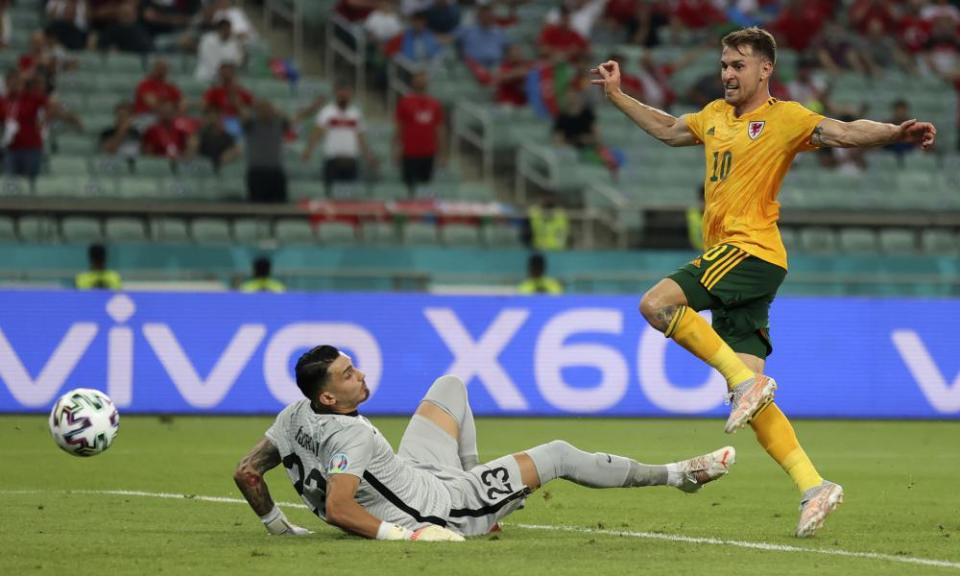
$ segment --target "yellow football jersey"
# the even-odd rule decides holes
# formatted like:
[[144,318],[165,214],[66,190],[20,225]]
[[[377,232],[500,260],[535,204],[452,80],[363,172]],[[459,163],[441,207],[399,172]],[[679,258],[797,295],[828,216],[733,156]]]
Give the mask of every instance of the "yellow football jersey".
[[809,110],[797,103],[770,98],[766,103],[750,113],[735,118],[733,107],[721,99],[711,102],[700,111],[686,116],[686,122],[692,132],[704,146],[706,163],[705,180],[705,207],[703,221],[704,251],[719,244],[731,244],[752,255],[787,269],[787,257],[777,226],[779,207],[777,196],[783,180],[797,152],[816,149],[810,142],[812,132],[824,117]]

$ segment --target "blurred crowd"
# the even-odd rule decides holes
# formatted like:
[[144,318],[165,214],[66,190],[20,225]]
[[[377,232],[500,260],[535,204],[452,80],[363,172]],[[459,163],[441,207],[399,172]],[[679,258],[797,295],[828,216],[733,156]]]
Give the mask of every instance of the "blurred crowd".
[[[960,89],[960,1],[943,0],[559,0],[539,23],[523,18],[525,0],[399,0],[339,0],[333,10],[367,36],[374,64],[402,58],[417,71],[410,80],[411,89],[391,112],[395,125],[392,158],[376,158],[367,142],[365,115],[349,85],[338,85],[329,98],[319,97],[298,111],[285,111],[243,86],[248,50],[259,40],[247,14],[231,0],[49,0],[44,4],[45,25],[31,35],[29,47],[4,74],[0,92],[4,172],[33,180],[42,169],[49,120],[96,134],[99,154],[120,159],[131,172],[140,156],[208,162],[215,171],[232,162],[244,162],[250,200],[281,203],[287,199],[283,146],[302,137],[302,162],[320,156],[326,195],[337,183],[357,181],[364,168],[376,168],[381,162],[394,162],[411,195],[431,181],[437,166],[444,164],[447,116],[439,100],[430,94],[430,73],[441,67],[460,66],[503,107],[529,107],[552,122],[555,143],[609,168],[614,175],[624,158],[605,144],[597,126],[598,91],[590,89],[589,72],[599,51],[623,63],[623,89],[642,101],[669,110],[675,106],[700,106],[721,95],[718,74],[711,72],[682,93],[676,93],[670,77],[708,50],[716,50],[719,35],[738,26],[761,25],[775,33],[780,46],[797,52],[797,73],[787,82],[773,81],[773,93],[839,118],[857,117],[866,111],[835,104],[830,97],[832,78],[841,73],[857,73],[881,83],[888,72],[937,76]],[[59,101],[57,88],[61,75],[80,72],[78,50],[116,51],[150,55],[149,70],[116,107],[113,126],[90,126]],[[172,79],[164,54],[195,53],[194,78],[208,86],[200,101],[190,102]],[[828,151],[822,157],[823,165],[856,171],[866,162],[858,153]],[[648,50],[630,60],[613,48],[624,44],[647,48],[674,47],[672,59],[654,59]],[[10,49],[12,0],[0,0],[0,49]],[[892,122],[910,118],[910,102],[900,101],[884,113]]]

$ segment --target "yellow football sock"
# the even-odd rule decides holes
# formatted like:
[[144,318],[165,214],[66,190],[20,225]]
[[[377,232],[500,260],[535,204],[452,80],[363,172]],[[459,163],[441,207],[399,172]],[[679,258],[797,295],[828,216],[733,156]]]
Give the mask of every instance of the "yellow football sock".
[[799,443],[795,432],[790,422],[775,403],[771,403],[752,419],[751,424],[759,442],[768,453],[791,477],[801,493],[812,487],[819,485],[823,480]]
[[689,307],[683,306],[678,309],[671,320],[664,334],[717,370],[723,375],[730,390],[734,386],[754,376],[754,374],[729,346],[720,337],[706,320]]

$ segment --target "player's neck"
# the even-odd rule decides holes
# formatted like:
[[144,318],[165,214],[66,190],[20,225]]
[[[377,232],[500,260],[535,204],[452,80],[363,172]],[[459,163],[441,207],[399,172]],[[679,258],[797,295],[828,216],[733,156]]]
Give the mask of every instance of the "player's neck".
[[769,100],[771,96],[768,89],[764,90],[760,90],[746,103],[734,107],[734,115],[739,118],[756,110]]

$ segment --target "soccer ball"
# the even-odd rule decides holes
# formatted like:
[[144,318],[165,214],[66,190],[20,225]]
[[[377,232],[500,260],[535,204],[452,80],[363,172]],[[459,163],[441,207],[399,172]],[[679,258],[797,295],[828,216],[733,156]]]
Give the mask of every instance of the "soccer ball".
[[107,395],[100,391],[92,389],[79,388],[70,391],[59,398],[50,413],[50,432],[59,447],[70,454],[83,457],[94,456],[108,449],[118,434],[119,426],[119,414],[113,403]]

